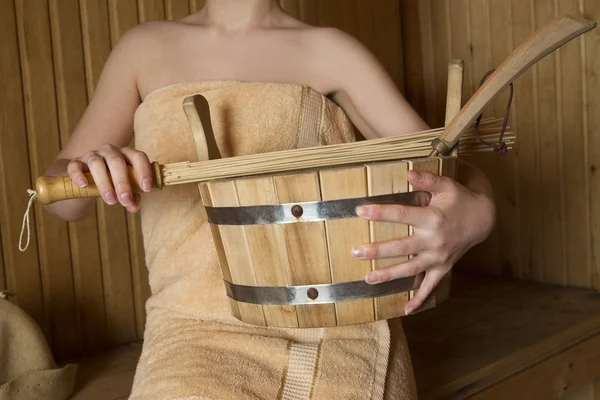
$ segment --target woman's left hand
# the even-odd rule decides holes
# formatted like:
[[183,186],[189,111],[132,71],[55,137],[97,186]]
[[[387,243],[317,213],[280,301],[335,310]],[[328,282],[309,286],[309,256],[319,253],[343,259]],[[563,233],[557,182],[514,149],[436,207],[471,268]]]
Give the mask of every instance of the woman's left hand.
[[495,220],[495,205],[491,196],[473,192],[459,183],[447,177],[436,176],[425,172],[409,171],[408,180],[415,190],[422,190],[432,193],[430,204],[425,207],[417,207],[398,205],[371,205],[359,207],[357,211],[360,216],[368,220],[402,223],[413,226],[413,235],[401,239],[363,245],[353,249],[352,256],[361,259],[374,259],[413,255],[414,257],[398,265],[394,265],[371,272],[366,279],[368,283],[376,284],[395,279],[414,276],[424,272],[425,276],[415,295],[405,306],[405,314],[409,314],[420,306],[450,269],[470,248],[486,239],[493,227]]

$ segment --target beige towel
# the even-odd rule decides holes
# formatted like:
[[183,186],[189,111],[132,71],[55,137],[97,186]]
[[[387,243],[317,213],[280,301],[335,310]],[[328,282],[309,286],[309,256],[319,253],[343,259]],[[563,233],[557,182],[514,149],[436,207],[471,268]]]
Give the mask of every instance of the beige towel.
[[[175,399],[179,398],[236,399],[416,399],[409,357],[402,329],[396,329],[390,343],[390,331],[387,322],[323,329],[285,329],[260,327],[244,324],[231,316],[209,227],[196,184],[174,186],[142,196],[141,213],[143,234],[152,295],[147,304],[148,313],[143,352],[135,377],[132,399]],[[303,85],[277,83],[246,83],[234,81],[211,81],[165,87],[149,94],[136,112],[135,125],[135,146],[162,164],[196,160],[193,138],[182,108],[182,99],[193,94],[202,94],[208,102],[210,123],[221,155],[225,157],[352,141],[354,137],[352,126],[342,109],[325,97]]]
[[49,348],[41,331],[34,321],[20,308],[6,300],[4,295],[0,291],[0,400],[57,400],[68,399],[73,391],[76,376],[77,366],[71,363],[59,369],[55,364]]

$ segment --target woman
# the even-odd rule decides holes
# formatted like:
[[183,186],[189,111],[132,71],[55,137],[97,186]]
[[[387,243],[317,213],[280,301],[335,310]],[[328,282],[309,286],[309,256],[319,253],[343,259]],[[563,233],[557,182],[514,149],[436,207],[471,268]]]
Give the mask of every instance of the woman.
[[[275,0],[208,0],[202,10],[178,21],[161,21],[139,25],[124,35],[109,57],[90,104],[66,146],[46,171],[47,175],[68,175],[81,187],[88,185],[82,171],[90,170],[106,204],[120,204],[130,212],[141,211],[152,295],[147,305],[148,315],[143,352],[132,391],[133,399],[202,398],[262,399],[281,398],[412,398],[416,396],[406,344],[401,330],[390,335],[387,322],[326,329],[270,329],[243,324],[231,317],[223,288],[216,284],[220,277],[207,223],[194,185],[179,186],[139,197],[133,196],[125,165],[133,165],[141,187],[147,190],[152,186],[149,159],[163,163],[191,160],[196,154],[186,128],[180,100],[197,92],[206,95],[219,148],[224,157],[304,146],[352,141],[349,118],[366,138],[395,135],[429,128],[406,102],[380,64],[354,39],[336,29],[311,27],[285,14]],[[485,239],[493,226],[495,211],[489,184],[479,170],[460,164],[460,183],[425,173],[411,173],[408,178],[413,187],[434,193],[429,207],[415,208],[396,205],[362,207],[358,212],[363,218],[413,224],[415,234],[408,238],[353,248],[353,257],[368,259],[418,254],[409,261],[377,271],[366,278],[371,284],[426,272],[421,288],[405,309],[407,314],[418,308],[448,270],[471,247]],[[305,139],[302,131],[291,133],[291,117],[310,108],[308,97],[321,102],[318,137]],[[80,220],[90,212],[95,201],[87,199],[56,203],[46,209],[65,220]],[[135,129],[136,149],[127,147]]]

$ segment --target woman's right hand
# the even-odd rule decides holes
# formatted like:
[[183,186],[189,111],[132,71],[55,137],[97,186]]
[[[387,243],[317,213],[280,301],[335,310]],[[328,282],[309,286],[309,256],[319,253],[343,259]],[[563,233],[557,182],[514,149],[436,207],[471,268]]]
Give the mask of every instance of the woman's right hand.
[[83,189],[89,183],[84,173],[89,171],[103,199],[107,204],[112,205],[119,203],[125,207],[128,212],[135,213],[138,209],[138,196],[133,194],[132,187],[128,171],[128,164],[133,167],[140,188],[146,192],[151,190],[152,184],[152,175],[150,161],[145,153],[129,147],[118,148],[112,145],[104,145],[97,150],[89,151],[82,156],[71,160],[67,167],[67,171],[72,181]]

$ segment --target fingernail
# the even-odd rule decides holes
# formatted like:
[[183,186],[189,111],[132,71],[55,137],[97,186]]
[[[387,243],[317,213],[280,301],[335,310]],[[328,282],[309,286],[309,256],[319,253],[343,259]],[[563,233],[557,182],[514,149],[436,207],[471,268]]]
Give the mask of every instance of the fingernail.
[[417,171],[413,171],[414,174],[417,181],[421,181],[422,179],[422,173],[421,173]]
[[77,182],[78,186],[82,188],[86,187],[88,183],[86,179],[82,178],[79,178]]
[[358,207],[356,211],[358,216],[363,217],[368,217],[371,215],[371,211],[370,207]]
[[145,192],[149,192],[151,189],[151,183],[150,179],[147,179],[147,178],[142,181],[142,188]]
[[405,311],[405,315],[410,315],[413,311],[412,309],[407,307],[406,309],[405,307],[404,313]]
[[132,200],[131,196],[129,193],[125,192],[120,195],[121,201],[122,204],[126,206],[130,204],[131,204]]
[[105,201],[110,205],[114,205],[116,202],[116,197],[114,193],[110,192],[109,192],[105,194]]
[[360,258],[365,257],[366,253],[365,249],[360,247],[356,248],[355,247],[352,251],[352,256],[358,258]]
[[366,279],[367,283],[376,283],[380,281],[380,277],[378,273],[376,272],[372,272],[368,274]]

